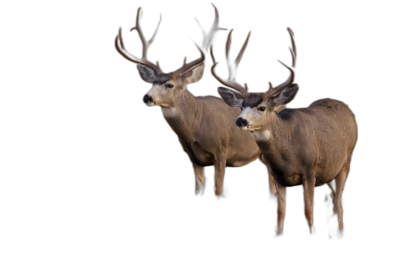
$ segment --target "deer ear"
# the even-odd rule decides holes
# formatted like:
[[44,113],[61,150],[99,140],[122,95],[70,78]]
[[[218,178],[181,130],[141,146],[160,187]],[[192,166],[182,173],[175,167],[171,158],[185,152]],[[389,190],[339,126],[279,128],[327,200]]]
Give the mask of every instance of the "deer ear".
[[288,103],[293,100],[299,88],[298,84],[293,84],[285,88],[279,93],[275,96],[271,98],[274,111],[275,110],[279,108],[279,107]]
[[137,67],[138,70],[140,75],[143,80],[149,83],[153,83],[156,78],[157,75],[154,70],[150,68],[140,64],[138,64]]
[[219,93],[225,103],[232,107],[240,107],[244,100],[243,96],[241,94],[234,92],[235,91],[223,87],[219,87],[218,90]]
[[200,80],[202,77],[204,70],[205,63],[202,63],[180,75],[181,78],[184,79],[187,84],[192,83],[194,83]]

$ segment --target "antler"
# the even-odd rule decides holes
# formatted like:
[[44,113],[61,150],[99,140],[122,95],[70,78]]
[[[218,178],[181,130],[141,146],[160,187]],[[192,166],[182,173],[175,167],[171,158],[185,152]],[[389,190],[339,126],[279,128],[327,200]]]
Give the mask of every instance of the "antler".
[[185,56],[184,62],[182,67],[175,71],[173,73],[174,76],[178,76],[191,69],[204,62],[205,58],[205,56],[203,52],[200,47],[196,45],[197,48],[201,54],[201,57],[189,63],[186,63],[186,58]]
[[215,19],[208,34],[205,31],[197,19],[196,17],[195,19],[196,21],[200,27],[202,31],[203,37],[203,42],[202,47],[206,52],[211,45],[215,34],[218,30],[228,30],[224,28],[221,28],[218,26],[219,22],[219,14],[217,9],[214,4],[211,3],[215,10]]
[[290,52],[292,57],[292,68],[291,68],[282,62],[278,60],[278,61],[290,71],[290,75],[287,80],[283,83],[273,88],[271,83],[269,83],[270,87],[268,91],[266,92],[265,97],[271,97],[275,95],[285,88],[293,83],[295,77],[295,73],[293,69],[296,66],[297,52],[294,39],[294,35],[293,31],[289,28],[287,28],[287,29],[289,33],[290,34],[292,47],[289,47]]
[[178,69],[173,72],[173,75],[178,76],[202,63],[206,60],[206,56],[205,52],[207,52],[208,48],[219,31],[225,31],[228,29],[219,27],[219,12],[217,7],[212,3],[211,4],[214,9],[214,19],[213,23],[210,28],[207,34],[204,29],[201,25],[199,21],[196,17],[194,18],[197,24],[199,25],[202,37],[202,43],[201,48],[197,43],[192,40],[200,54],[200,57],[188,63],[186,63],[187,58],[185,57],[183,60],[183,65]]
[[226,56],[228,67],[229,72],[229,76],[228,80],[221,79],[216,73],[215,70],[216,65],[219,63],[215,61],[215,60],[213,52],[213,48],[211,45],[211,56],[214,64],[211,70],[214,77],[221,83],[240,92],[243,96],[247,95],[248,88],[246,82],[244,87],[238,83],[237,83],[235,79],[236,73],[237,68],[241,60],[248,43],[250,36],[251,32],[250,31],[235,61],[234,66],[232,66],[230,60],[229,61],[229,56],[231,41],[231,36],[233,29],[229,33],[226,45]]
[[291,48],[289,45],[289,51],[292,58],[292,68],[296,68],[297,54],[297,50],[296,43],[294,39],[294,33],[292,29],[288,27],[285,29],[287,30],[289,34]]
[[153,35],[150,40],[146,41],[140,25],[140,19],[142,14],[141,12],[141,8],[138,8],[136,20],[136,26],[130,30],[137,30],[143,46],[142,53],[142,58],[140,59],[129,53],[125,48],[121,32],[121,27],[115,40],[115,46],[118,52],[129,61],[146,66],[154,70],[158,74],[163,72],[159,66],[159,63],[155,64],[151,62],[147,59],[147,51],[150,46],[154,40],[159,28],[162,19],[160,13],[160,19],[156,29]]

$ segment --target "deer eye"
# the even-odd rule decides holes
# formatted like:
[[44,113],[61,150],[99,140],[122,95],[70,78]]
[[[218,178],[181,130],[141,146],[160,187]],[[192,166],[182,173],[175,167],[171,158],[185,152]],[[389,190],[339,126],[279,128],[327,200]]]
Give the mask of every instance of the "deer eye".
[[244,107],[240,106],[240,109],[243,110],[243,108]]
[[169,88],[173,88],[175,86],[172,84],[167,84],[166,86]]
[[259,107],[260,112],[261,111],[265,111],[267,109],[264,107]]

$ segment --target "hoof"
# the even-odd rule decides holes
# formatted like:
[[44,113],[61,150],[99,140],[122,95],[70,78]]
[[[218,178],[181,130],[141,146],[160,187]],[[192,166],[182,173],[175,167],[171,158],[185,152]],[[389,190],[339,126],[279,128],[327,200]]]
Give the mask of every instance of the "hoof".
[[279,230],[278,227],[275,232],[277,234],[274,236],[278,237],[283,235],[283,229]]
[[200,179],[195,179],[194,182],[194,193],[197,197],[198,196],[204,195],[204,185],[201,181]]
[[203,195],[205,190],[204,191],[204,187],[202,187],[200,188],[195,190],[195,195],[201,195],[202,196]]
[[217,198],[223,197],[224,192],[223,192],[221,188],[216,188],[215,186],[214,191],[214,196],[219,197]]

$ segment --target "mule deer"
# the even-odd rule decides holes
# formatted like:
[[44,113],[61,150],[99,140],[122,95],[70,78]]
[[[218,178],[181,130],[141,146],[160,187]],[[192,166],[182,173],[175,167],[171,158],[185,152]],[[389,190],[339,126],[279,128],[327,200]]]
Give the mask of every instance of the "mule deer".
[[[141,77],[145,82],[152,83],[152,87],[142,100],[149,106],[161,106],[163,115],[170,126],[177,135],[184,150],[188,155],[192,163],[195,175],[195,194],[202,192],[205,184],[204,167],[215,165],[215,194],[220,197],[223,192],[223,183],[225,167],[239,167],[245,165],[259,157],[266,164],[256,143],[249,134],[239,130],[234,124],[234,120],[240,113],[240,109],[232,109],[225,105],[222,99],[213,96],[195,97],[186,89],[187,84],[199,81],[203,75],[205,55],[199,47],[200,57],[190,63],[186,63],[186,57],[182,67],[175,71],[168,73],[163,72],[158,63],[154,64],[147,59],[147,52],[157,32],[158,27],[150,40],[146,42],[140,24],[141,11],[139,7],[137,14],[136,25],[133,29],[137,30],[143,45],[142,58],[140,59],[130,54],[125,48],[120,29],[115,41],[115,47],[120,54],[127,59],[137,64],[138,71]],[[219,29],[218,25],[219,15],[215,5],[215,19],[209,35],[203,31],[205,50],[207,49],[215,32]],[[270,188],[275,195],[276,192],[273,177],[269,176]]]
[[[341,196],[349,171],[352,154],[357,138],[357,126],[354,115],[345,103],[335,100],[326,98],[315,101],[308,108],[290,109],[284,109],[277,113],[278,109],[293,100],[299,88],[297,84],[293,84],[295,75],[294,70],[281,62],[290,72],[289,79],[274,88],[270,82],[269,89],[266,93],[248,93],[247,86],[243,87],[232,81],[219,78],[215,72],[216,62],[211,48],[211,52],[214,62],[212,73],[220,82],[236,91],[221,87],[218,88],[218,92],[227,104],[232,107],[241,107],[242,111],[235,123],[241,130],[249,131],[261,150],[275,180],[278,197],[278,234],[282,233],[285,213],[285,203],[286,187],[303,185],[304,191],[305,213],[311,233],[313,222],[313,203],[314,187],[329,183],[334,180],[336,185],[336,193],[334,197],[334,210],[338,215],[339,229],[343,230],[343,212],[341,202]],[[288,28],[292,43],[290,50],[292,57],[292,67],[295,67],[297,54],[292,31]],[[230,36],[229,34],[227,46],[227,53],[229,52]]]

